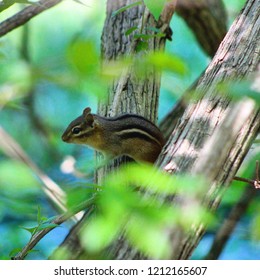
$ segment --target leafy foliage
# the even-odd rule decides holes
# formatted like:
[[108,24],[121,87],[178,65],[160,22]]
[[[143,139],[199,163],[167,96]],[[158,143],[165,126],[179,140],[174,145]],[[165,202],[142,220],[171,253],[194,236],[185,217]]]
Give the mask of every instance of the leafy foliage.
[[[166,233],[166,229],[173,226],[184,228],[192,220],[195,224],[199,217],[203,217],[208,223],[211,219],[206,210],[200,205],[195,206],[196,195],[202,194],[205,187],[205,181],[197,178],[188,178],[181,176],[172,177],[162,172],[151,166],[133,164],[122,167],[119,172],[109,175],[105,180],[103,189],[96,202],[98,211],[94,218],[86,225],[85,229],[82,233],[82,242],[90,253],[96,253],[104,249],[114,241],[123,230],[131,244],[149,256],[155,258],[167,258],[170,252],[170,240]],[[163,195],[170,195],[175,194],[177,190],[180,195],[192,200],[191,210],[188,216],[186,212],[181,214],[182,210],[177,208],[173,209],[171,205],[162,204],[160,197]],[[137,189],[147,192],[145,196],[141,196]]]
[[37,225],[33,227],[20,227],[22,228],[30,233],[32,238],[37,232],[38,232],[44,229],[49,228],[53,228],[59,226],[56,224],[54,224],[49,221],[53,220],[53,216],[52,218],[47,218],[43,216],[42,216],[40,207],[38,207],[37,220]]

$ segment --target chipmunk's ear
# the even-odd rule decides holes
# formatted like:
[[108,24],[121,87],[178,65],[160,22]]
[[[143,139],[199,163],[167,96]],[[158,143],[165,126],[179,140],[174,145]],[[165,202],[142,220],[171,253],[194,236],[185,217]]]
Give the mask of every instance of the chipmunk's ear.
[[91,113],[91,108],[90,107],[86,107],[83,111],[83,116],[85,117],[89,114]]
[[85,108],[83,112],[83,116],[89,126],[94,127],[95,123],[94,125],[94,118],[92,114],[91,115],[91,110],[88,106],[87,108]]

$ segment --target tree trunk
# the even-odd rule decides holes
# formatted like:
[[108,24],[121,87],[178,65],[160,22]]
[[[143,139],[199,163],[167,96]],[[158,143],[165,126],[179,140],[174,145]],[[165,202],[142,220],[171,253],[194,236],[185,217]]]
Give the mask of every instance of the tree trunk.
[[[156,122],[157,118],[158,103],[160,84],[160,73],[155,69],[146,69],[145,77],[141,79],[130,66],[113,84],[109,91],[108,97],[99,107],[99,113],[103,115],[110,116],[117,115],[123,112],[136,113],[144,116],[154,122]],[[105,64],[107,61],[116,60],[121,57],[134,54],[137,40],[134,40],[133,35],[124,35],[129,28],[136,27],[144,34],[153,34],[154,32],[148,29],[152,27],[162,27],[161,24],[157,23],[154,18],[143,5],[139,5],[115,16],[111,15],[113,11],[136,1],[130,0],[107,0],[107,15],[102,35],[102,57]],[[153,51],[165,48],[165,38],[154,38],[149,41],[148,50]],[[173,13],[172,9],[170,18],[167,18],[167,25]]]
[[[107,0],[107,7],[106,18],[102,35],[102,41],[101,48],[103,63],[105,63],[135,54],[138,40],[133,37],[134,33],[151,34],[155,33],[148,28],[155,27],[161,27],[166,33],[174,9],[170,10],[170,15],[163,21],[166,26],[162,26],[163,23],[156,22],[154,18],[143,4],[131,8],[113,17],[113,12],[136,1],[130,0]],[[114,116],[123,113],[136,113],[145,117],[155,123],[157,122],[158,109],[161,74],[154,68],[146,69],[143,78],[135,72],[132,64],[126,70],[125,68],[119,78],[115,80],[110,88],[107,96],[107,100],[100,100],[98,114],[105,116]],[[107,166],[100,168],[96,171],[95,178],[96,183],[102,185],[102,181],[106,174],[119,166],[121,163],[130,160],[126,157],[121,157],[113,161]],[[163,50],[165,46],[165,42],[166,38],[153,38],[148,41],[148,47],[149,51]],[[130,35],[125,35],[125,32],[132,27],[138,27],[137,31]],[[98,162],[102,157],[100,153],[96,153]]]

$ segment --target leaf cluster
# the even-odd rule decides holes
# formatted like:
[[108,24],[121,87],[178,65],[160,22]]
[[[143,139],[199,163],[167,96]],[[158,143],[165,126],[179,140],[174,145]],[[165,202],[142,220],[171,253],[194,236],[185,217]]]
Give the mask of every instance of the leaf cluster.
[[[127,239],[132,245],[143,253],[154,258],[167,258],[170,253],[170,238],[167,234],[167,228],[174,227],[184,230],[190,222],[196,223],[201,218],[208,222],[212,219],[204,207],[196,202],[203,192],[205,185],[205,181],[199,178],[193,179],[182,176],[173,177],[166,174],[151,166],[133,164],[125,166],[115,173],[108,176],[104,183],[96,201],[97,213],[86,225],[81,235],[81,239],[87,251],[91,254],[95,254],[99,253],[110,245],[124,232]],[[171,196],[176,194],[183,199],[188,199],[192,202],[189,209],[182,209],[178,207],[173,208],[172,205],[162,203],[163,196]]]

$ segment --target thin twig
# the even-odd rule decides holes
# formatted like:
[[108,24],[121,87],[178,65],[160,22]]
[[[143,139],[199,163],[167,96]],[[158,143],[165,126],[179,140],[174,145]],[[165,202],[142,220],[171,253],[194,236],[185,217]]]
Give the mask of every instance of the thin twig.
[[255,177],[256,179],[254,180],[248,179],[241,177],[235,176],[234,179],[235,180],[248,183],[249,184],[255,187],[255,189],[260,189],[260,181],[259,176],[260,178],[259,171],[259,162],[257,159],[256,164],[255,173]]
[[[80,204],[74,208],[67,212],[54,218],[50,223],[50,224],[54,224],[59,225],[63,223],[80,212],[84,210],[89,207],[93,206],[96,196],[93,196],[93,197],[86,201]],[[32,250],[44,236],[55,228],[56,227],[50,227],[42,230],[38,232],[34,235],[32,237],[25,247],[14,257],[11,259],[16,260],[21,260],[25,258],[30,250]]]
[[255,180],[248,179],[241,177],[235,176],[233,179],[237,181],[245,182],[249,184],[254,186]]
[[60,3],[63,0],[42,0],[28,7],[27,7],[21,11],[11,17],[0,23],[0,37],[1,37],[11,31],[21,26],[37,15],[50,8]]

